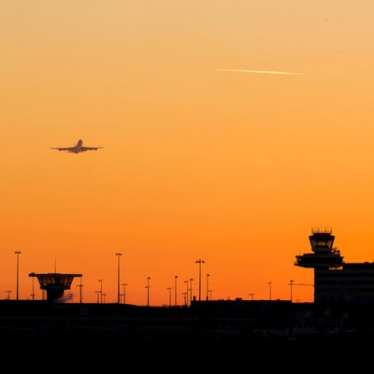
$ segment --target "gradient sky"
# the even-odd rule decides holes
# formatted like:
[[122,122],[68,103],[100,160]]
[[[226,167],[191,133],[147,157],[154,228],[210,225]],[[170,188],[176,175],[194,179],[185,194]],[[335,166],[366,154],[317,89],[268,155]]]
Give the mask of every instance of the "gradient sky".
[[[15,289],[15,249],[21,250],[21,296],[30,298],[31,282],[26,273],[52,271],[56,257],[58,272],[83,272],[85,301],[94,300],[99,278],[103,279],[108,301],[115,298],[115,251],[123,250],[123,273],[128,286],[128,302],[142,304],[146,302],[145,277],[152,276],[151,304],[162,304],[168,301],[167,287],[172,286],[174,273],[182,280],[197,276],[196,258],[201,257],[207,261],[204,271],[210,271],[214,298],[246,297],[252,291],[257,299],[267,297],[267,281],[272,280],[274,298],[289,298],[289,279],[305,283],[312,282],[312,271],[294,268],[294,255],[309,248],[307,238],[312,226],[332,227],[337,237],[336,243],[348,261],[374,261],[373,169],[374,99],[373,2],[361,0],[352,4],[336,0],[305,2],[294,0],[214,0],[176,2],[172,0],[66,0],[62,2],[46,0],[3,0],[0,13],[0,127],[1,210],[0,298],[5,297],[5,289]],[[50,146],[69,146],[80,138],[90,145],[105,146],[102,151],[78,155],[64,154],[50,150]],[[300,72],[303,76],[271,76],[223,72],[216,69],[240,69]],[[295,299],[311,300],[312,288],[294,288]]]

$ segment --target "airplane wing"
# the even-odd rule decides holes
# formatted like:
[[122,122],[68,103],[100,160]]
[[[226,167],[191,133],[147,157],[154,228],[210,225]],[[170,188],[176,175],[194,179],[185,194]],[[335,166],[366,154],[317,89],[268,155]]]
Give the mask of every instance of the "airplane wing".
[[70,147],[54,147],[50,148],[53,150],[64,151],[68,151],[68,152],[72,151],[72,148]]
[[95,151],[99,149],[101,149],[104,147],[81,147],[80,149],[82,152],[87,151],[93,151],[93,150]]

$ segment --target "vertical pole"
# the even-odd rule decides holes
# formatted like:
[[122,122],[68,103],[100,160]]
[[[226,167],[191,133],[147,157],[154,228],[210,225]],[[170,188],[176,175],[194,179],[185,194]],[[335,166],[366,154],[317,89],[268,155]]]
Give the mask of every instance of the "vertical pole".
[[178,275],[175,275],[174,280],[175,278],[175,306],[177,306],[177,283]]
[[150,305],[150,281],[151,277],[148,276],[147,279],[147,286],[146,284],[147,292],[147,307],[151,306]]
[[186,294],[185,301],[186,307],[189,303],[189,291],[188,280],[184,281],[184,282],[186,285]]
[[210,275],[208,272],[206,275],[206,299],[208,302],[209,298],[209,279]]
[[100,282],[100,292],[99,290],[100,294],[100,302],[102,305],[103,301],[103,280],[101,279],[97,280]]
[[35,300],[35,279],[36,278],[32,277],[32,295],[31,293],[32,300]]
[[268,282],[269,288],[269,300],[272,300],[272,282],[270,282],[272,281]]
[[18,302],[19,298],[19,256],[21,253],[21,251],[15,251],[14,253],[15,253],[17,258],[17,262],[16,279],[16,299]]
[[79,289],[79,303],[82,304],[83,298],[83,294],[82,290],[83,286],[81,278],[80,280],[80,284],[78,285]]
[[120,301],[120,254],[117,254],[118,262],[118,270],[117,268],[118,273],[117,286],[117,302],[119,305]]
[[201,260],[199,263],[199,301],[201,301]]
[[190,290],[189,288],[190,294],[190,304],[192,303],[193,295],[193,290],[192,286],[193,282],[193,278],[190,278]]
[[114,254],[117,256],[117,303],[120,304],[120,258],[122,255],[123,254],[119,252]]
[[201,259],[198,259],[198,260],[194,262],[197,263],[199,266],[199,301],[201,301],[201,265],[206,262],[205,261]]

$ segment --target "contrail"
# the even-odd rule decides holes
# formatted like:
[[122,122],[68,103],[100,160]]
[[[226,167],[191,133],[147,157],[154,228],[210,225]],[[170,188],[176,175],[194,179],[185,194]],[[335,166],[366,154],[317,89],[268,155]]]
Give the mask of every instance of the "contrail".
[[225,72],[230,72],[247,73],[258,74],[277,75],[303,75],[303,73],[292,72],[278,71],[258,70],[238,69],[216,69],[216,71]]

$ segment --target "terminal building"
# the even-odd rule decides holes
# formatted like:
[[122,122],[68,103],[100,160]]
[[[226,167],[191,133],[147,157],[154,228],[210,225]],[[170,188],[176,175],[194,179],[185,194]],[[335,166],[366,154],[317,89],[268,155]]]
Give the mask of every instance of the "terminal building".
[[374,304],[374,263],[365,262],[363,263],[347,263],[343,261],[343,257],[340,252],[333,246],[335,238],[331,230],[328,231],[314,230],[309,237],[312,252],[297,256],[295,265],[297,266],[314,269],[314,301],[317,303],[344,303],[367,304]]

